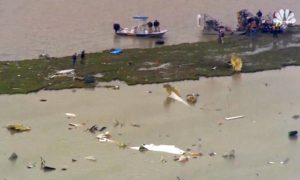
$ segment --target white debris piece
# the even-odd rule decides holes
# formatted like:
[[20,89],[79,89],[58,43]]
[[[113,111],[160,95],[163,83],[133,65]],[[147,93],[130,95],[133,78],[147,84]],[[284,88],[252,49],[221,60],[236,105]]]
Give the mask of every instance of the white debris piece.
[[187,106],[190,106],[188,103],[175,93],[173,92],[167,97],[169,97],[184,104]]
[[244,116],[242,115],[239,116],[227,117],[226,116],[225,120],[232,120],[242,118],[244,118]]
[[[182,155],[185,151],[182,150],[178,148],[173,145],[161,145],[147,144],[143,144],[142,147],[146,148],[147,150],[152,151],[164,152],[172,154]],[[137,150],[139,150],[141,146],[140,147],[130,147],[130,149]]]

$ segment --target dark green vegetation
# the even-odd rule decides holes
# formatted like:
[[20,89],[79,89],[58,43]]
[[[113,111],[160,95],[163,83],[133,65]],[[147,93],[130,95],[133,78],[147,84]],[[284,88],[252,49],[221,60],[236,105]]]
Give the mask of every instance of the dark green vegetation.
[[[236,53],[241,56],[243,63],[243,67],[242,72],[253,72],[272,69],[278,69],[284,66],[300,64],[300,35],[282,34],[277,39],[268,34],[259,36],[253,40],[249,37],[232,37],[225,39],[225,44],[219,44],[215,41],[211,42],[200,42],[188,44],[183,44],[147,49],[130,49],[126,50],[120,55],[112,55],[107,51],[88,54],[84,64],[81,64],[79,60],[75,66],[76,76],[94,75],[100,73],[105,76],[97,78],[98,82],[105,81],[120,80],[125,82],[130,85],[166,82],[184,80],[195,80],[202,76],[208,77],[215,76],[226,76],[235,73],[227,65],[232,53]],[[37,91],[41,89],[53,90],[58,89],[86,87],[92,87],[95,85],[86,84],[82,81],[67,77],[63,77],[49,78],[50,75],[60,70],[73,68],[71,61],[71,57],[61,57],[63,58],[40,59],[26,60],[20,61],[0,62],[0,94],[27,93]],[[211,69],[216,66],[215,70]],[[152,70],[146,68],[154,68]]]

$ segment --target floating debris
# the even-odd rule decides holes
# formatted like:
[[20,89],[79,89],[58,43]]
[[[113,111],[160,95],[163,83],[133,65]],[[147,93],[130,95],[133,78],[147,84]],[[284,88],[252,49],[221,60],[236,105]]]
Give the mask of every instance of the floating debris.
[[131,123],[130,125],[133,127],[141,128],[139,127],[142,127],[138,124],[135,124]]
[[130,149],[138,150],[141,151],[141,149],[152,151],[165,152],[167,153],[180,155],[184,153],[185,151],[182,150],[178,148],[173,145],[162,145],[146,144],[142,144],[141,146],[137,147],[130,147]]
[[86,156],[85,158],[86,160],[95,161],[97,160],[96,157],[92,156]]
[[186,96],[186,101],[191,104],[195,104],[197,101],[197,99],[199,95],[197,94],[189,94],[187,95]]
[[18,157],[18,156],[14,151],[9,158],[10,161],[16,161]]
[[32,163],[29,163],[27,164],[27,168],[30,169],[36,167],[36,162]]
[[46,165],[46,161],[41,157],[41,169],[43,169],[45,171],[52,171],[56,170],[56,168],[49,166]]
[[112,140],[110,140],[111,136],[110,132],[108,131],[104,132],[106,133],[102,133],[98,135],[97,134],[97,138],[98,138],[100,142],[112,142]]
[[292,131],[291,131],[288,133],[289,137],[289,138],[294,139],[298,137],[298,131],[294,130]]
[[292,118],[296,120],[297,119],[299,119],[300,117],[299,115],[293,115]]
[[66,118],[75,118],[76,116],[76,114],[72,113],[66,113],[64,114],[68,117]]
[[232,120],[242,118],[244,118],[244,116],[242,115],[239,116],[227,117],[226,116],[225,120]]
[[32,130],[30,129],[32,128],[23,125],[21,124],[9,124],[11,125],[7,125],[6,128],[12,133],[23,132]]
[[280,164],[287,164],[288,163],[290,159],[288,158],[284,159],[286,160],[280,162]]
[[234,149],[229,152],[222,155],[223,158],[231,159],[235,158],[235,150]]
[[216,152],[213,152],[209,153],[209,156],[216,156],[218,154]]
[[100,132],[105,130],[106,129],[108,128],[104,126],[100,128],[98,125],[94,125],[92,126],[86,130],[90,130],[88,131],[94,134],[97,130],[98,131]]
[[69,123],[70,126],[76,127],[80,127],[80,124],[73,123]]
[[41,102],[46,102],[48,100],[46,99],[40,99]]

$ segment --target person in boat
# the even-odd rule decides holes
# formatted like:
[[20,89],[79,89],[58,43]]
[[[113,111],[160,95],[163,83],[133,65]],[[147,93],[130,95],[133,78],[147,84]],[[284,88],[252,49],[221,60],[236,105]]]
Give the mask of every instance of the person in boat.
[[115,31],[115,33],[120,30],[121,30],[121,27],[119,23],[115,23],[114,22],[113,27]]
[[153,24],[150,20],[147,24],[148,26],[148,32],[151,33],[153,32]]
[[159,25],[160,27],[160,22],[157,20],[156,19],[153,23],[155,31],[156,32],[160,32],[160,28]]

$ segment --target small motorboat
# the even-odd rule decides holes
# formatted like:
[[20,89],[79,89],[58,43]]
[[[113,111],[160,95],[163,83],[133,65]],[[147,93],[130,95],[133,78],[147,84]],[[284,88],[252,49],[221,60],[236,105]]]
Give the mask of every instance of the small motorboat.
[[133,19],[140,21],[138,25],[131,28],[122,28],[120,24],[116,23],[113,25],[114,31],[115,29],[115,34],[119,35],[128,36],[147,37],[161,37],[169,30],[162,30],[156,31],[151,28],[153,27],[149,27],[147,23],[148,16],[133,16]]

